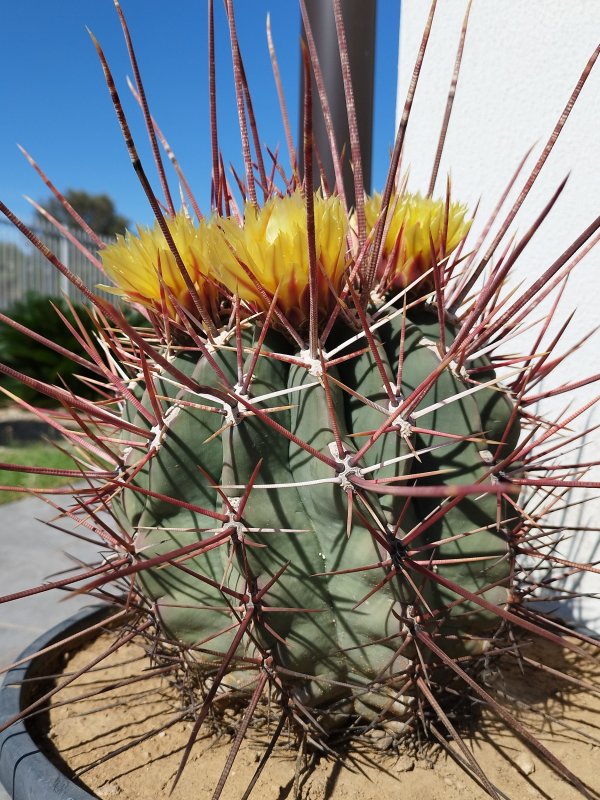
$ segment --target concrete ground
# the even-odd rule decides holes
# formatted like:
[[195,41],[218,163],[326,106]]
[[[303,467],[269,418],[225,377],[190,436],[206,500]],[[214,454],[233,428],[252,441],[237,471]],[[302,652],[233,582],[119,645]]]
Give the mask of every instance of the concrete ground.
[[[92,560],[98,548],[44,524],[43,520],[51,520],[57,513],[41,499],[31,498],[0,506],[0,592],[2,596],[30,588],[48,580],[60,578],[59,573],[73,565],[73,559]],[[0,605],[0,668],[10,665],[37,636],[90,603],[88,598],[78,596],[70,597],[63,591],[52,590]],[[10,799],[0,784],[0,800]],[[61,527],[74,529],[74,525],[61,521]],[[65,503],[69,502],[67,497],[60,500]]]

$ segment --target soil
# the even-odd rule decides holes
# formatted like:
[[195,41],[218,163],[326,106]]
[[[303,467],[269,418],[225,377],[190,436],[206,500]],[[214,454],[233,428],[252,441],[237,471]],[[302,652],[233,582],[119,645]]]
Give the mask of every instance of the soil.
[[[132,642],[61,692],[50,710],[48,735],[54,755],[84,785],[101,799],[146,800],[168,797],[193,725],[189,719],[181,719],[181,699],[178,691],[162,678],[151,674],[152,667],[141,646]],[[392,796],[416,800],[473,800],[489,796],[439,744],[430,744],[417,753],[412,744],[379,749],[388,742],[380,731],[358,742],[343,760],[318,759],[298,774],[298,744],[284,731],[265,769],[249,797],[264,800],[346,800],[381,800]],[[521,666],[513,659],[496,674],[494,692],[530,731],[594,793],[600,791],[600,700],[599,693],[583,689],[545,672]],[[485,711],[477,726],[477,732],[464,740],[490,781],[510,799],[576,800],[583,795],[550,768],[495,716]],[[172,800],[211,799],[241,721],[242,711],[226,707],[217,731],[214,726],[198,738],[182,776],[171,796]],[[263,716],[245,738],[221,796],[226,800],[240,800],[249,784],[278,721],[276,714]],[[589,685],[600,677],[600,670],[544,642],[524,652],[531,658],[564,670]],[[115,641],[109,632],[67,660],[66,673],[76,672]],[[114,684],[136,676],[136,680],[114,688]],[[456,745],[450,745],[451,753],[458,753]],[[73,698],[87,696],[73,704]]]

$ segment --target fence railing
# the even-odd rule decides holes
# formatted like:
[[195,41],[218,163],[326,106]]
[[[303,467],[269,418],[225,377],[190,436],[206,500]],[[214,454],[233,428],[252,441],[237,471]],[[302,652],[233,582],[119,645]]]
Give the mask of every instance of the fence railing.
[[[0,310],[7,310],[17,302],[25,298],[29,291],[50,296],[59,296],[66,295],[75,301],[82,302],[85,298],[77,288],[64,276],[9,222],[0,219]],[[95,267],[75,245],[64,237],[49,224],[37,223],[30,228],[61,261],[91,289],[101,295],[105,294],[96,289],[97,285],[108,282],[107,278]],[[81,232],[72,231],[74,237],[95,255],[97,251],[97,245]],[[108,243],[113,239],[101,237]]]

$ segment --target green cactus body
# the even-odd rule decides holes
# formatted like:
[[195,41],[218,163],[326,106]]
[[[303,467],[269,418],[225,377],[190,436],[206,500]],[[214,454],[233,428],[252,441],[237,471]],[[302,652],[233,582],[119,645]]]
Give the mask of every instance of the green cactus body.
[[[425,451],[420,455],[422,471],[448,470],[439,477],[431,477],[430,483],[448,485],[489,481],[492,454],[511,424],[504,449],[516,443],[519,434],[518,423],[511,423],[512,404],[503,391],[495,387],[478,388],[447,366],[415,409],[415,425],[437,433],[420,433],[416,435],[417,446]],[[435,551],[435,558],[452,561],[436,568],[439,574],[496,605],[505,605],[511,569],[505,519],[506,511],[500,499],[493,495],[483,493],[463,498],[427,530],[424,537],[430,542],[440,542]],[[417,323],[410,321],[406,323],[403,375],[403,392],[410,392],[420,385],[439,365],[441,358],[438,350],[439,326],[435,316],[420,314]],[[457,595],[439,583],[430,582],[434,609],[450,608],[448,624],[453,628],[473,631],[489,629],[497,624],[497,615],[468,600],[456,605]],[[438,499],[414,498],[416,518],[424,520],[438,508]],[[397,359],[401,319],[399,315],[389,322],[393,333],[388,340],[391,360]],[[445,338],[446,345],[451,344],[456,333],[448,325]],[[495,379],[491,367],[484,375],[483,382]],[[451,398],[472,388],[477,390],[457,400]],[[434,409],[420,416],[419,410]],[[443,437],[444,432],[458,438]]]
[[[141,581],[169,635],[196,648],[200,662],[216,665],[228,650],[241,617],[248,610],[222,592],[221,586],[243,595],[267,588],[237,656],[268,652],[285,672],[291,695],[307,706],[373,716],[396,700],[396,686],[412,651],[403,646],[408,612],[444,617],[442,630],[452,639],[456,629],[478,636],[498,623],[495,614],[461,598],[440,583],[420,580],[416,590],[380,541],[400,540],[437,509],[440,499],[354,492],[348,479],[353,474],[401,485],[415,473],[431,472],[433,477],[417,479],[417,485],[475,483],[489,476],[487,437],[501,439],[513,409],[505,394],[492,387],[455,399],[468,385],[447,366],[415,408],[413,425],[436,433],[413,432],[399,423],[379,437],[353,472],[349,459],[394,410],[383,385],[380,367],[392,387],[399,358],[401,314],[384,327],[381,341],[376,338],[380,368],[365,343],[343,344],[355,332],[338,324],[332,338],[354,355],[322,374],[318,363],[292,351],[283,336],[269,331],[262,344],[246,394],[226,417],[218,400],[210,397],[210,387],[223,388],[224,377],[234,387],[238,379],[238,353],[227,343],[215,346],[211,359],[177,355],[173,365],[205,388],[207,395],[198,396],[164,373],[154,381],[169,423],[147,465],[138,472],[120,500],[121,515],[135,534],[137,551],[149,557],[206,539],[228,528],[232,530],[225,543],[185,560],[186,572],[171,564],[145,570]],[[437,573],[477,594],[496,605],[505,604],[510,569],[506,531],[497,525],[498,502],[494,494],[464,497],[414,541],[416,548],[440,541],[424,553],[443,564],[434,567]],[[425,314],[418,322],[406,320],[400,397],[406,397],[439,366],[437,324]],[[253,361],[259,328],[246,322],[243,333],[244,375]],[[135,486],[215,512],[225,513],[231,523],[135,491]],[[252,410],[251,404],[289,432],[289,437]],[[348,493],[352,493],[354,511],[348,536]],[[143,418],[127,409],[128,416],[141,426]],[[340,459],[336,440],[340,441],[346,454]],[[449,326],[445,341],[451,342],[454,331]],[[208,577],[209,583],[196,579],[194,572]],[[382,562],[389,566],[364,569]],[[512,431],[504,447],[512,446]],[[188,402],[216,409],[196,408]]]
[[[135,476],[132,485],[170,499],[160,499],[128,489],[122,493],[117,507],[122,522],[135,533],[136,551],[149,559],[213,536],[221,524],[212,517],[177,505],[170,498],[213,511],[217,510],[218,497],[213,487],[220,482],[223,465],[223,448],[220,438],[214,435],[223,424],[223,415],[188,405],[178,405],[178,400],[220,409],[214,399],[198,396],[180,386],[166,374],[155,380],[156,393],[166,398],[165,416],[168,421],[167,432],[155,445],[157,452]],[[140,577],[144,592],[156,605],[161,621],[169,635],[190,645],[231,627],[230,610],[219,587],[223,574],[222,551],[218,547],[185,561],[185,567],[215,582],[213,586],[174,566],[162,565],[158,568],[144,570]],[[207,359],[192,359],[186,355],[178,355],[171,361],[176,368],[201,385],[217,386],[219,381]],[[235,353],[223,348],[212,355],[229,379],[235,375]],[[211,640],[210,649],[225,652],[234,633],[228,632]],[[138,425],[148,427],[148,423],[128,407],[126,412]],[[142,393],[142,402],[150,406],[147,391]],[[139,459],[139,453],[133,451],[130,456],[132,463]]]

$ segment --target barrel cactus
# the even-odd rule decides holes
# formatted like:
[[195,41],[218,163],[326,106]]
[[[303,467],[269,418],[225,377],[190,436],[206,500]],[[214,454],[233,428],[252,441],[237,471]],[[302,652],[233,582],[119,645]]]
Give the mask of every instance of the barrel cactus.
[[[259,211],[248,205],[242,224],[227,218],[199,228],[185,222],[187,243],[201,242],[205,254],[197,265],[204,286],[229,288],[234,309],[224,295],[225,314],[214,316],[215,334],[205,342],[183,337],[167,362],[149,378],[141,375],[135,390],[141,407],[125,403],[125,419],[148,433],[126,451],[123,480],[126,485],[113,504],[142,561],[193,548],[183,571],[178,563],[144,570],[139,578],[168,635],[193,647],[199,662],[214,666],[226,653],[236,681],[248,684],[248,674],[236,669],[236,655],[267,659],[283,670],[279,687],[298,708],[309,707],[325,729],[352,714],[372,720],[396,716],[410,698],[412,663],[411,631],[415,624],[458,640],[452,650],[481,651],[499,619],[478,597],[494,606],[506,604],[512,559],[496,467],[512,453],[518,437],[518,418],[508,392],[497,384],[491,365],[474,380],[445,357],[442,342],[450,348],[455,330],[449,324],[441,337],[434,307],[407,312],[396,298],[383,310],[361,302],[353,288],[343,311],[329,326],[353,263],[346,246],[349,223],[337,198],[315,197],[315,252],[322,278],[318,287],[318,350],[310,353],[309,259],[304,201],[298,190],[289,197],[271,200]],[[155,279],[162,259],[159,233],[123,240],[102,252],[105,269],[126,287],[120,290],[149,304],[161,302],[131,286],[133,271],[121,268],[129,257],[145,264]],[[172,300],[181,312],[192,304],[172,287]],[[457,603],[451,584],[462,586],[472,599]],[[408,251],[390,283],[416,258]],[[141,453],[151,454],[140,470]]]
[[[548,508],[534,492],[582,486],[577,469],[574,480],[527,477],[539,450],[544,466],[556,446],[547,441],[570,422],[547,424],[531,412],[526,391],[553,368],[542,346],[545,327],[530,355],[500,355],[503,343],[537,303],[566,282],[577,252],[600,226],[599,219],[521,295],[505,288],[510,271],[533,231],[496,256],[516,209],[483,255],[471,242],[469,209],[452,198],[408,193],[397,175],[406,119],[401,122],[383,195],[365,196],[360,180],[359,153],[353,140],[356,204],[347,203],[343,186],[313,180],[309,61],[317,78],[320,70],[307,25],[304,175],[301,181],[293,147],[289,175],[275,157],[271,176],[266,174],[236,34],[232,3],[227,1],[246,178],[237,177],[237,198],[226,178],[214,126],[211,214],[203,217],[174,157],[149,112],[125,20],[117,3],[134,69],[135,93],[144,113],[165,195],[158,201],[140,163],[111,72],[99,44],[95,42],[132,161],[155,212],[156,226],[127,234],[91,257],[111,281],[99,287],[120,299],[115,305],[85,285],[2,204],[1,209],[94,306],[98,341],[80,335],[87,356],[77,361],[97,373],[101,394],[97,403],[32,378],[20,377],[67,408],[81,430],[55,425],[80,448],[76,472],[90,481],[76,508],[65,511],[96,531],[115,553],[100,567],[72,578],[88,591],[127,581],[125,607],[137,609],[144,633],[156,629],[156,655],[166,645],[172,667],[193,673],[199,708],[179,776],[200,728],[226,690],[249,701],[234,744],[233,757],[265,691],[277,699],[283,723],[313,747],[329,753],[337,740],[381,726],[397,742],[425,731],[432,717],[441,720],[448,736],[458,741],[467,765],[490,794],[498,796],[459,735],[443,703],[464,691],[495,710],[587,797],[587,789],[493,699],[481,678],[514,630],[524,629],[559,644],[563,636],[521,605],[521,595],[538,585],[520,565],[523,553],[553,566],[552,545],[536,533]],[[158,151],[157,134],[175,166],[188,199],[175,211]],[[148,323],[134,327],[121,312],[123,302],[142,310]],[[521,203],[543,164],[544,153],[526,183]],[[256,152],[251,154],[244,104],[251,122]],[[346,43],[337,13],[341,53]],[[338,175],[342,158],[333,150]]]

